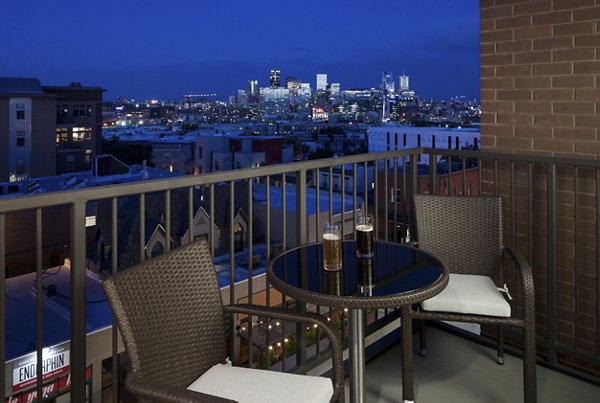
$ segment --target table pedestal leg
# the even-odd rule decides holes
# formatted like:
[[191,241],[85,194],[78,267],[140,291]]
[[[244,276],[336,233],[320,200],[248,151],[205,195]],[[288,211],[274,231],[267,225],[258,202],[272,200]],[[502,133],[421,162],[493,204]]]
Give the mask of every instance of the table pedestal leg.
[[351,365],[350,384],[350,401],[353,403],[361,403],[365,402],[364,378],[365,370],[365,350],[364,327],[364,313],[362,309],[350,309],[350,325],[349,344]]
[[402,395],[403,402],[414,402],[413,366],[412,341],[412,327],[411,306],[404,306],[402,309],[401,325],[402,337],[402,386],[403,390]]

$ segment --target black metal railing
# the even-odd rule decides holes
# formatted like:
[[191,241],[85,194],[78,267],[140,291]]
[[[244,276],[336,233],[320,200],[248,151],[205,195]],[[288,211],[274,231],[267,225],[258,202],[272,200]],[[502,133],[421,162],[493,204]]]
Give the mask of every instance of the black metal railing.
[[[36,295],[35,344],[31,350],[37,363],[35,387],[38,395],[43,393],[42,359],[45,345],[44,298],[48,298],[43,283],[49,264],[51,229],[68,233],[63,253],[70,261],[69,329],[64,340],[69,342],[72,402],[86,400],[87,368],[111,358],[113,375],[119,373],[118,353],[122,352],[115,325],[89,331],[86,313],[86,283],[91,275],[102,277],[201,236],[209,238],[223,287],[224,302],[234,303],[241,300],[269,305],[294,303],[297,309],[313,310],[339,322],[340,331],[345,332],[345,312],[296,303],[273,291],[264,277],[264,265],[277,251],[320,239],[319,229],[325,221],[342,221],[345,236],[352,237],[357,210],[364,209],[375,216],[376,235],[381,239],[399,242],[411,241],[411,194],[424,192],[463,195],[492,194],[502,195],[505,214],[505,241],[519,248],[533,265],[536,279],[539,358],[552,366],[598,382],[600,335],[598,321],[600,311],[600,248],[594,248],[600,238],[600,165],[599,161],[457,150],[415,149],[368,154],[169,179],[0,199],[0,266],[35,272]],[[292,361],[272,358],[263,352],[288,337],[289,330],[272,335],[257,322],[240,323],[230,322],[230,334],[243,333],[247,345],[230,343],[232,356],[242,352],[249,365],[263,360],[265,366],[291,370],[315,366],[325,358],[326,344],[302,327],[295,328]],[[397,317],[397,311],[377,310],[368,314],[369,330],[380,329]],[[0,378],[0,394],[11,396],[16,381],[10,375],[17,364],[11,355]],[[23,236],[23,223],[33,223],[24,231],[35,236],[28,242],[29,260],[23,258],[23,252],[15,251],[12,237]],[[0,319],[0,356],[9,357],[5,340],[12,324]],[[0,279],[0,318],[6,318],[7,284],[14,279]],[[101,381],[94,377],[103,371],[92,368],[92,394],[101,393]],[[59,210],[69,220],[47,223]],[[113,401],[119,400],[118,382],[113,382]],[[420,154],[430,157],[428,166],[418,164]],[[90,336],[101,345],[90,350]],[[313,346],[308,354],[305,348],[308,340]],[[255,333],[261,336],[260,343],[254,343]],[[92,209],[95,222],[90,223]],[[33,220],[22,219],[32,214]]]

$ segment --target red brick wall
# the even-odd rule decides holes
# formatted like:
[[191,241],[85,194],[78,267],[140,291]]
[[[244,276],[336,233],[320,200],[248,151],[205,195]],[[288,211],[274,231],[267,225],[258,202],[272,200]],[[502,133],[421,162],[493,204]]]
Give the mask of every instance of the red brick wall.
[[600,91],[600,3],[596,0],[481,0],[481,56],[482,148],[513,152],[541,153],[546,154],[568,156],[578,155],[596,159],[600,156],[600,143],[598,139]]
[[[599,127],[600,121],[600,0],[480,0],[481,22],[481,85],[482,119],[481,142],[483,151],[497,151],[522,154],[537,154],[583,158],[597,160],[600,155]],[[497,175],[492,164],[484,164],[482,175],[482,192],[504,195],[505,240],[514,243],[532,264],[536,286],[536,314],[538,334],[548,338],[549,321],[547,280],[549,274],[547,264],[548,255],[555,252],[557,284],[557,340],[567,346],[595,354],[598,323],[596,315],[597,274],[596,249],[600,243],[596,237],[597,213],[595,202],[598,185],[595,170],[562,166],[557,169],[557,243],[555,251],[548,249],[547,224],[547,168],[542,164],[515,164],[515,174],[511,175],[511,163],[499,163]],[[600,368],[585,360],[575,360],[559,353],[558,360],[598,375]],[[532,202],[533,210],[529,211],[529,192],[531,188],[533,197]],[[529,238],[528,227],[533,226],[533,239]],[[511,195],[513,184],[515,188],[514,206]],[[577,198],[575,192],[576,184],[579,190]]]

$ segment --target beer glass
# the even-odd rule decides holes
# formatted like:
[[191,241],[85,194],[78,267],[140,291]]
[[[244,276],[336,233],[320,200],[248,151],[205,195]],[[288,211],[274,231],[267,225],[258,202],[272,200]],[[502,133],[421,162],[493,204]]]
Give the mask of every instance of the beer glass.
[[331,271],[341,270],[342,266],[342,243],[341,226],[337,223],[325,223],[323,227],[323,240],[324,262],[324,270]]
[[373,221],[372,216],[364,214],[360,214],[357,218],[356,227],[355,226],[356,234],[356,253],[359,258],[372,258],[374,255],[373,247],[374,231]]
[[342,277],[342,270],[336,271],[324,271],[324,289],[327,294],[335,295],[339,296],[343,294]]
[[357,282],[360,288],[362,295],[367,296],[373,296],[373,259],[358,258],[356,259],[357,269]]

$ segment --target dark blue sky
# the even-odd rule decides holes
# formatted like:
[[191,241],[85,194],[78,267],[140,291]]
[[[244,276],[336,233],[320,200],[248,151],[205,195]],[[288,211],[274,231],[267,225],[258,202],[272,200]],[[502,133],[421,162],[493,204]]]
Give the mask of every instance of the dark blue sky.
[[237,89],[245,89],[248,79],[259,79],[259,86],[268,86],[269,69],[281,69],[282,81],[289,75],[315,85],[316,73],[327,73],[329,82],[340,82],[342,88],[379,86],[382,71],[392,71],[396,82],[403,69],[410,78],[411,87],[423,98],[448,98],[458,95],[479,99],[479,0],[302,0],[296,1],[228,0],[105,0],[95,1],[73,0],[20,0],[3,2],[0,15],[0,76],[38,77],[44,85],[65,85],[76,80],[86,86],[100,86],[106,89],[105,99],[111,100],[117,97],[179,99],[186,93],[217,93],[219,99],[225,99]]

